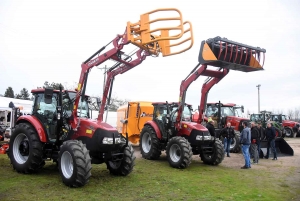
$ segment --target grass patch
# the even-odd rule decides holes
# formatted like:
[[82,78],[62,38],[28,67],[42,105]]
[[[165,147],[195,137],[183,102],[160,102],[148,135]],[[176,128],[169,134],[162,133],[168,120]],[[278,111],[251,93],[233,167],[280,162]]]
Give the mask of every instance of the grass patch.
[[222,164],[218,166],[208,166],[199,161],[194,161],[188,169],[182,170],[171,168],[165,158],[157,161],[152,161],[141,159],[136,159],[136,165],[133,172],[126,177],[117,177],[110,175],[105,165],[93,165],[92,176],[89,183],[85,186],[81,188],[70,188],[65,186],[62,182],[58,171],[55,164],[47,161],[46,165],[40,173],[29,175],[20,174],[13,170],[6,155],[0,155],[1,180],[0,181],[0,200],[83,200],[120,200],[124,201],[129,200],[197,200],[205,201],[222,200],[271,200],[269,201],[292,200],[300,193],[299,188],[290,186],[286,184],[284,179],[287,175],[283,174],[277,175],[269,170],[258,170],[254,168],[247,170],[236,169],[223,167]]

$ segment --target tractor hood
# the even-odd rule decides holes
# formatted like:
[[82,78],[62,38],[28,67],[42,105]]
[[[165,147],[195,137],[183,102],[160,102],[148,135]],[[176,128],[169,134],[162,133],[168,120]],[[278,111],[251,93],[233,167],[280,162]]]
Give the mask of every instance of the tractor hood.
[[227,120],[229,121],[234,120],[238,122],[244,120],[249,120],[249,119],[242,117],[231,116],[227,116]]
[[282,121],[283,126],[296,126],[296,125],[298,122],[287,120],[283,120],[285,121]]
[[182,128],[186,128],[198,130],[199,130],[204,132],[209,130],[208,129],[202,125],[194,122],[188,122],[182,121]]

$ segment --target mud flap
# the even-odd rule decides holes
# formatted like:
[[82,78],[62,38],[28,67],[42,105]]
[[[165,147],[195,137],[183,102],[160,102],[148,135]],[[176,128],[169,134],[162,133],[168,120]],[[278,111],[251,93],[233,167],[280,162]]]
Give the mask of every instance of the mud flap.
[[[282,138],[276,138],[275,141],[275,146],[277,154],[277,156],[281,157],[284,156],[294,156],[294,152],[293,150],[287,142]],[[267,155],[267,140],[263,140],[265,141],[261,141],[260,147],[260,151],[259,155],[261,159],[262,158]],[[270,147],[270,155],[273,155],[272,150]]]

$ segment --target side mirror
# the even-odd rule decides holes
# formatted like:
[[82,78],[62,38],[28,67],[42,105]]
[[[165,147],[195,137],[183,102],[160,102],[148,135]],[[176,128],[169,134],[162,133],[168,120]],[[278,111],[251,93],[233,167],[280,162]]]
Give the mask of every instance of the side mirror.
[[53,88],[45,88],[44,95],[44,102],[47,104],[51,104],[52,102],[53,92]]
[[244,112],[244,106],[241,106],[241,110],[243,114]]

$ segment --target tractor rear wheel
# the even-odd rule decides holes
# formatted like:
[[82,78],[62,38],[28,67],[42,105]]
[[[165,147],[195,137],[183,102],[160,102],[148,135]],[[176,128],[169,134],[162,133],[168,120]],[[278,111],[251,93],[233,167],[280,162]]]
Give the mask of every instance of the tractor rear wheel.
[[200,156],[202,161],[206,164],[212,165],[216,165],[220,164],[223,160],[225,155],[224,149],[222,145],[222,142],[218,140],[217,139],[213,145],[213,148],[212,153],[208,154],[209,153],[201,153]]
[[43,159],[43,144],[40,140],[37,133],[30,124],[26,123],[21,123],[16,125],[15,129],[11,137],[9,145],[9,153],[8,153],[11,163],[16,171],[24,173],[29,173],[36,172],[44,166],[45,162]]
[[192,154],[193,156],[192,149],[189,142],[184,138],[182,137],[177,136],[170,139],[167,145],[166,152],[167,158],[171,167],[183,169],[188,167],[190,164],[192,160]]
[[145,126],[142,130],[140,137],[140,147],[141,153],[143,158],[147,159],[154,160],[159,158],[161,154],[160,145],[159,139],[158,139],[154,129],[150,126],[149,125],[145,125]]
[[65,185],[72,187],[79,187],[83,186],[88,183],[89,179],[91,176],[91,159],[89,153],[89,152],[86,147],[81,141],[73,140],[68,140],[63,143],[60,148],[58,160],[58,165],[62,180]]
[[284,128],[286,132],[285,136],[288,137],[293,137],[293,132],[291,128],[285,127],[287,128]]
[[127,145],[129,146],[124,147],[123,152],[123,157],[121,160],[117,161],[110,161],[106,162],[107,168],[110,172],[111,174],[121,176],[126,176],[130,173],[131,173],[135,164],[135,160],[136,158],[134,155],[134,151],[132,147],[132,145]]
[[241,149],[239,142],[240,134],[238,134],[236,133],[234,138],[232,140],[230,147],[230,151],[234,153],[238,153],[242,150]]

